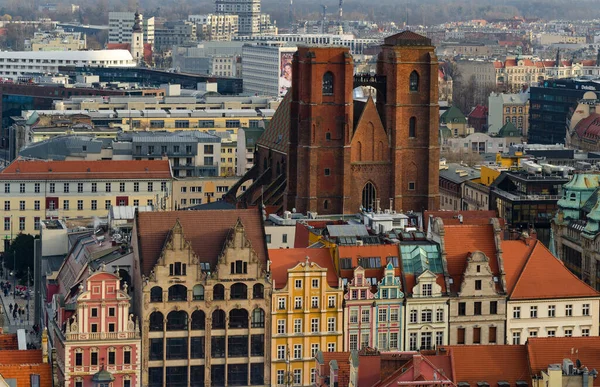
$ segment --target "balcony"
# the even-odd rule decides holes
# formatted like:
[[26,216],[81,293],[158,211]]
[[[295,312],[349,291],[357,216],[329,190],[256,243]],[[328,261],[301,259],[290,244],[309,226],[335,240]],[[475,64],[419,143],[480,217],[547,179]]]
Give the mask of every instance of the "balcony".
[[92,341],[103,340],[138,339],[141,337],[139,332],[95,332],[93,333],[67,333],[66,336],[67,341],[79,341],[94,340]]

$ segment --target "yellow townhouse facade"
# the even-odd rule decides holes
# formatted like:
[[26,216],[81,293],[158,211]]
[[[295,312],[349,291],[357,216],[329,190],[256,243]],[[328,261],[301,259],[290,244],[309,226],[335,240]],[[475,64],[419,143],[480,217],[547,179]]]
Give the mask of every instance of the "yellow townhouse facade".
[[272,386],[312,386],[315,382],[315,356],[318,351],[329,352],[342,351],[343,335],[343,287],[334,267],[329,249],[298,249],[269,249],[270,268],[273,282],[272,311],[271,376]]
[[170,210],[173,178],[168,160],[92,161],[50,161],[17,159],[6,168],[0,172],[0,206],[3,210],[2,237],[4,241],[0,246],[3,252],[18,233],[37,235],[40,229],[40,221],[44,219],[57,219],[106,217],[112,206],[130,206],[149,205],[161,210]]

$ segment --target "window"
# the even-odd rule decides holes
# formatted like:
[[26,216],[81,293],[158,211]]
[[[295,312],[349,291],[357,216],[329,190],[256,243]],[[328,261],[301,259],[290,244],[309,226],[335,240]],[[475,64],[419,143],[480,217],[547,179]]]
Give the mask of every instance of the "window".
[[414,309],[410,311],[409,319],[410,323],[417,323],[418,315],[418,313],[416,309]]
[[412,191],[413,189],[414,191],[416,187],[416,183],[414,182],[409,182],[408,185],[408,189]]
[[34,210],[39,211],[40,209],[40,203],[42,203],[38,200],[35,200],[34,203]]
[[139,192],[139,182],[134,182],[134,192]]
[[481,342],[481,328],[479,327],[474,327],[473,330],[473,344],[480,344]]
[[301,333],[302,331],[302,319],[294,319],[294,333]]
[[311,284],[312,288],[319,288],[319,280],[317,279],[312,279]]
[[572,329],[566,329],[564,331],[565,333],[565,337],[572,337]]
[[120,192],[125,192],[125,182],[120,182],[119,184]]
[[301,359],[302,357],[302,345],[300,344],[294,344],[293,354],[293,358],[296,359]]
[[530,330],[529,333],[529,337],[537,337],[538,335],[538,331],[536,330]]
[[81,211],[82,209],[83,211],[83,200],[78,200],[77,203],[77,210]]
[[497,339],[497,328],[495,327],[489,327],[489,329],[488,340],[490,344],[496,343]]
[[302,309],[302,297],[295,297],[294,304],[294,308],[297,309]]
[[457,344],[465,344],[465,328],[458,328],[457,331]]
[[34,217],[34,229],[36,230],[40,230],[40,217]]
[[111,206],[111,200],[105,200],[105,210],[109,210]]
[[421,322],[432,322],[432,310],[426,309],[421,312]]
[[91,192],[97,192],[97,183],[92,183],[91,186]]
[[432,294],[432,284],[423,284],[422,286],[422,290],[423,296],[431,296]]
[[418,91],[419,87],[419,76],[417,72],[415,71],[414,71],[410,74],[409,81],[409,91],[414,92]]
[[69,200],[63,200],[63,209],[65,210],[69,210]]
[[319,331],[319,319],[317,318],[312,318],[311,321],[311,332],[314,333],[318,333]]
[[[4,192],[6,193],[10,193],[10,183],[5,183],[4,186]],[[51,184],[53,184],[52,182]]]
[[361,322],[364,323],[369,323],[370,321],[370,311],[368,310],[362,310],[361,313]]
[[115,332],[115,323],[109,323],[108,326],[108,331],[111,332]]
[[556,331],[553,329],[549,329],[547,332],[547,336],[550,337],[555,337],[556,335]]
[[82,366],[83,364],[83,353],[81,352],[77,352],[75,355],[75,365],[78,366]]
[[358,350],[358,338],[357,334],[350,334],[349,337],[349,349],[352,350]]
[[465,316],[466,314],[466,303],[464,302],[459,302],[458,307],[458,315],[461,316]]
[[319,350],[319,345],[318,343],[315,343],[311,344],[311,356],[314,357],[317,353]]
[[328,332],[335,332],[336,323],[336,319],[335,317],[331,317],[329,318],[328,319]]
[[319,297],[315,296],[314,296],[312,297],[311,298],[311,308],[318,308],[319,306]]
[[285,346],[280,345],[280,346],[277,347],[277,359],[282,360],[286,359],[285,358]]
[[10,201],[5,201],[4,204],[4,210],[6,211],[10,211]]
[[[55,193],[55,183],[50,183],[49,185],[49,189],[50,193]],[[6,192],[6,191],[5,189],[5,193],[8,193],[10,192]],[[6,188],[6,185],[5,186]]]
[[548,308],[548,317],[555,317],[555,309],[556,311],[555,305],[549,305]]
[[97,210],[97,200],[91,200],[91,209],[93,210]]
[[177,262],[170,264],[169,269],[169,275],[172,276],[185,276],[186,274],[186,267],[187,267],[185,263]]
[[111,192],[111,183],[106,183],[105,186],[105,192]]
[[520,332],[513,332],[512,338],[513,336],[512,343],[514,345],[520,345],[521,343],[521,336]]
[[369,333],[362,333],[361,338],[361,348],[365,348],[370,346],[369,339],[370,338]]
[[329,168],[325,168],[324,171],[324,175],[326,176],[330,176],[330,170]]
[[474,305],[474,315],[481,315],[482,313],[482,303],[480,302],[475,302]]
[[390,322],[398,322],[399,318],[399,309],[395,308],[391,308],[393,309],[390,309]]
[[444,310],[442,308],[438,308],[436,311],[436,321],[439,322],[443,322],[444,320]]
[[277,333],[280,334],[285,334],[286,332],[286,327],[285,329],[286,321],[285,319],[281,319],[277,321]]
[[349,319],[351,324],[354,324],[358,323],[358,310],[356,309],[351,309],[350,311],[350,315]]
[[96,308],[91,308],[91,317],[98,317],[98,309]]
[[21,193],[25,193],[26,189],[25,190],[26,186],[25,183],[20,183],[19,188],[19,192]]
[[334,308],[335,306],[335,296],[328,296],[328,307],[330,308]]
[[378,318],[379,322],[387,322],[387,314],[388,310],[385,308],[380,308],[378,312]]
[[282,243],[287,243],[288,235],[286,234],[282,234]]
[[409,350],[414,351],[418,350],[417,345],[417,333],[412,332],[412,333],[409,334]]
[[19,220],[19,231],[24,231],[25,229],[25,217],[20,217]]
[[583,304],[582,309],[582,315],[585,316],[589,316],[590,314],[590,304]]
[[380,350],[385,349],[387,349],[388,343],[388,338],[387,333],[379,333],[378,343],[378,347]]
[[533,318],[537,318],[537,306],[531,306],[530,309],[530,317]]
[[69,183],[64,183],[63,185],[63,189],[64,193],[69,193]]
[[444,333],[442,332],[436,332],[435,335],[435,344],[437,346],[435,347],[444,345]]
[[148,182],[147,184],[148,192],[153,192],[153,184],[152,182]]
[[482,281],[480,280],[475,280],[475,290],[481,290],[482,288]]
[[572,305],[566,305],[565,308],[565,315],[568,316],[572,316],[572,312],[573,308]]
[[108,309],[108,316],[111,317],[115,317],[115,309],[116,308],[112,307]]
[[[95,366],[99,365],[98,364],[98,352],[96,351],[92,351],[90,354],[90,365]],[[128,362],[127,364],[129,364]]]
[[333,74],[330,72],[326,72],[323,77],[322,84],[322,94],[325,95],[333,95],[333,89],[334,83],[333,85],[334,79]]
[[518,319],[522,318],[521,317],[521,308],[519,307],[514,307],[513,310],[513,318]]
[[583,337],[587,337],[590,336],[590,329],[588,328],[582,328],[581,332],[583,333],[581,334]]
[[411,117],[409,120],[409,137],[414,138],[416,137],[416,117]]
[[111,365],[115,365],[116,359],[116,354],[114,350],[115,349],[109,349],[108,354],[108,364]]
[[421,335],[421,349],[431,349],[432,345],[432,332],[422,332]]
[[35,183],[34,186],[34,192],[36,193],[40,193],[40,183]]
[[278,298],[278,309],[281,310],[285,310],[286,308],[286,299],[282,297]]
[[299,279],[295,280],[295,288],[298,289],[302,289],[302,280],[297,280]]
[[19,207],[20,211],[24,211],[25,209],[25,201],[21,200],[19,203]]
[[490,314],[497,314],[498,312],[498,302],[496,301],[491,301],[490,304]]
[[293,374],[293,383],[296,385],[300,385],[302,382],[302,370],[300,369],[294,369]]

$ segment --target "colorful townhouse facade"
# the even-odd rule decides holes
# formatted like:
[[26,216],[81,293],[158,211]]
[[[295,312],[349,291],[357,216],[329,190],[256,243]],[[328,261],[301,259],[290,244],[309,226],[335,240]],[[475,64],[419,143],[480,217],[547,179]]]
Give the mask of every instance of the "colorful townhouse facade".
[[116,385],[126,387],[140,386],[141,362],[141,338],[138,319],[130,313],[131,301],[126,284],[122,286],[118,275],[106,271],[106,266],[101,266],[68,295],[54,298],[55,319],[49,323],[49,330],[56,353],[57,370],[56,378],[60,385],[67,387],[102,386]]
[[273,288],[272,304],[271,379],[273,386],[297,385],[305,386],[314,385],[316,378],[315,357],[319,351],[328,352],[342,351],[343,345],[343,290],[342,283],[335,271],[329,249],[273,249],[269,250],[270,265]]
[[173,177],[167,160],[135,161],[120,162],[116,161],[47,161],[18,159],[0,172],[0,205],[3,210],[2,238],[4,242],[0,247],[0,251],[5,251],[10,241],[20,233],[38,235],[40,227],[40,221],[44,219],[57,219],[103,217],[107,216],[111,206],[131,206],[150,205],[163,210],[170,210]]
[[140,291],[136,301],[136,308],[142,317],[142,387],[184,386],[271,386],[271,287],[267,272],[267,251],[261,212],[254,210],[224,210],[154,212],[139,213],[134,228],[133,246],[138,264],[134,269],[134,284]]

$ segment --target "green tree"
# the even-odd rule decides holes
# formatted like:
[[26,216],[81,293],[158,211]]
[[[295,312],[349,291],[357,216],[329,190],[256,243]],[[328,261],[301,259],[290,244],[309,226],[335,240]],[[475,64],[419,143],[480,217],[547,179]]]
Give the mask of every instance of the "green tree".
[[23,276],[27,271],[28,266],[33,272],[34,256],[34,239],[39,238],[39,236],[34,237],[30,234],[19,233],[9,246],[8,250],[4,252],[4,264],[8,271],[15,270],[14,263],[16,263],[16,267],[17,277]]

